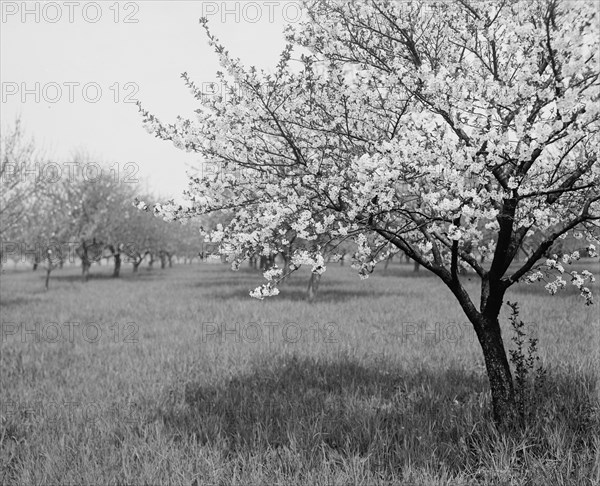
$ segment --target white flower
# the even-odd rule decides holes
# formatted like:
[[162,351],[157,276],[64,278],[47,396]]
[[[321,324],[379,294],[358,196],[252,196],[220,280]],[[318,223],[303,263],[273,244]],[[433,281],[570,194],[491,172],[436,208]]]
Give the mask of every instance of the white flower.
[[250,292],[250,296],[257,299],[262,300],[267,297],[275,296],[279,294],[279,289],[272,287],[270,283],[268,283],[256,288]]
[[552,295],[554,295],[557,291],[558,290],[557,286],[555,282],[551,282],[547,284],[546,283],[545,287],[548,292]]
[[264,278],[269,281],[271,281],[275,278],[281,276],[283,272],[283,269],[280,269],[276,267],[273,268],[268,270],[263,273]]
[[543,275],[541,271],[536,271],[526,276],[524,280],[528,284],[536,282],[542,279]]
[[590,280],[591,283],[595,282],[595,278],[592,273],[587,270],[583,270],[581,273],[585,280],[586,279]]
[[509,181],[508,181],[507,185],[509,189],[514,189],[518,188],[518,183],[516,179],[514,177],[510,177]]

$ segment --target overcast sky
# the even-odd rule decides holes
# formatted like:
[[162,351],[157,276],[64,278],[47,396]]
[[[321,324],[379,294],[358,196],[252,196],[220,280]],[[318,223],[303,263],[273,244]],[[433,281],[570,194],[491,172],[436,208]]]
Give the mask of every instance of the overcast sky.
[[135,103],[125,101],[140,100],[145,107],[164,121],[171,121],[178,115],[190,117],[197,104],[179,77],[186,70],[198,85],[215,80],[218,63],[198,19],[207,14],[212,29],[234,56],[239,57],[247,64],[266,68],[273,67],[284,44],[283,29],[286,21],[295,22],[299,14],[298,2],[256,1],[172,1],[150,0],[131,2],[27,2],[2,0],[0,69],[2,85],[1,121],[3,128],[20,114],[26,128],[56,161],[68,161],[74,149],[85,149],[101,162],[119,165],[122,172],[126,162],[138,163],[141,186],[163,196],[177,196],[186,185],[186,162],[197,163],[199,156],[179,151],[169,143],[154,138],[144,130]]

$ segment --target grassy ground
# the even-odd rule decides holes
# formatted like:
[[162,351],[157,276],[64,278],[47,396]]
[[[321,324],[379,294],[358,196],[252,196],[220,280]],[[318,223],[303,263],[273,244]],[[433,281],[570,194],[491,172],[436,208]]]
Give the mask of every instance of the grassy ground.
[[574,289],[550,298],[541,287],[519,286],[508,297],[521,303],[521,317],[540,338],[540,354],[549,372],[545,383],[536,393],[528,428],[500,436],[490,424],[490,400],[482,359],[475,337],[449,291],[426,271],[413,276],[411,267],[397,264],[363,282],[347,268],[332,267],[325,273],[317,302],[311,305],[303,300],[307,277],[299,274],[283,287],[281,295],[263,303],[249,298],[246,292],[263,281],[247,269],[234,274],[222,265],[192,265],[131,275],[127,267],[121,280],[109,279],[109,267],[93,267],[94,278],[82,285],[76,268],[56,271],[49,292],[43,292],[43,272],[9,272],[1,276],[1,371],[0,484],[402,484],[591,485],[600,483],[599,335],[598,305],[585,308]]

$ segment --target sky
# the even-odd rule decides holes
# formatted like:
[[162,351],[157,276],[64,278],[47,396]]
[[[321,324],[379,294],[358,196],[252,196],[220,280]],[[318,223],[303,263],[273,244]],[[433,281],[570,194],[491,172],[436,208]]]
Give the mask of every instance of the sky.
[[273,68],[284,45],[284,24],[298,22],[300,13],[297,1],[228,1],[182,0],[106,1],[93,2],[81,1],[29,2],[1,0],[0,34],[1,126],[4,131],[19,115],[25,129],[48,156],[66,170],[75,150],[84,150],[96,161],[119,172],[119,177],[139,179],[140,189],[164,197],[177,197],[186,188],[188,164],[199,166],[201,156],[177,150],[171,143],[154,138],[145,131],[135,101],[139,100],[146,109],[165,122],[174,121],[177,115],[190,118],[198,105],[179,76],[186,71],[198,86],[214,81],[219,67],[216,56],[209,46],[199,19],[206,15],[211,29],[234,57],[240,57],[245,64],[268,69]]

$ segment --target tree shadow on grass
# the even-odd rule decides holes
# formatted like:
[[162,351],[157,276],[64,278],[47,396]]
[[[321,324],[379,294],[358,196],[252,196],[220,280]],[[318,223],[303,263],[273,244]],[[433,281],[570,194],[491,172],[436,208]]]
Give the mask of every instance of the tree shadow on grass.
[[[488,386],[486,377],[458,369],[405,371],[382,364],[367,366],[348,358],[324,360],[301,358],[292,355],[260,362],[247,372],[215,386],[189,382],[179,392],[177,401],[162,401],[150,421],[161,421],[175,440],[191,440],[225,449],[228,455],[260,453],[281,449],[299,454],[305,467],[317,467],[319,461],[359,455],[369,459],[369,468],[385,477],[391,477],[407,465],[427,468],[438,467],[458,474],[465,467],[479,468],[483,449],[503,448],[503,443],[492,426]],[[554,376],[546,413],[554,422],[543,421],[529,432],[541,458],[553,447],[546,441],[546,426],[551,423],[568,436],[591,444],[594,427],[593,416],[594,393],[592,376],[579,383],[568,375]]]
[[[112,276],[112,272],[100,273],[90,273],[87,282],[98,281],[112,280],[116,282],[122,281],[131,282],[135,282],[143,279],[144,281],[156,279],[161,277],[161,270],[157,270],[155,271],[140,271],[137,273],[130,273],[122,274],[116,278]],[[85,283],[81,275],[81,274],[62,275],[53,273],[51,276],[51,282],[53,281],[69,283]],[[42,279],[41,280],[45,279],[45,275]]]
[[14,297],[10,298],[2,297],[0,299],[0,307],[8,308],[9,307],[17,307],[30,304],[34,301],[39,300],[38,296],[22,297]]
[[245,374],[234,377],[224,384],[207,386],[195,383],[186,383],[180,406],[159,411],[157,416],[176,438],[186,436],[204,443],[227,443],[230,453],[294,447],[303,454],[306,461],[314,461],[314,451],[325,449],[345,456],[353,454],[370,455],[377,469],[409,460],[409,454],[429,457],[436,450],[441,454],[449,454],[451,444],[458,441],[457,416],[461,414],[458,405],[475,400],[478,405],[478,416],[489,418],[487,407],[482,407],[486,383],[484,378],[452,369],[439,374],[424,371],[409,373],[382,367],[368,367],[352,360],[326,361],[288,357],[263,362]]
[[[364,291],[338,288],[333,287],[329,288],[322,286],[319,290],[314,302],[317,303],[326,303],[354,301],[360,299],[370,299],[372,296]],[[249,299],[249,292],[260,285],[250,285],[246,286],[238,286],[215,292],[206,295],[212,299],[225,300],[232,300]],[[301,288],[280,287],[280,293],[276,298],[278,302],[284,301],[291,302],[307,302],[307,291],[304,286]],[[384,294],[380,292],[372,295],[379,297]]]
[[386,278],[396,278],[400,277],[405,278],[413,278],[417,279],[430,278],[434,278],[437,276],[425,268],[421,268],[419,271],[415,272],[412,265],[401,265],[391,266],[386,270],[381,263],[375,270],[373,274],[374,276]]
[[[388,295],[400,295],[402,291],[398,288],[390,287],[386,290],[378,288],[366,289],[357,289],[354,283],[338,279],[323,278],[320,283],[315,302],[343,302],[360,299],[368,299],[377,298]],[[208,294],[211,298],[225,300],[247,299],[250,291],[260,286],[267,281],[259,276],[241,276],[237,278],[212,278],[197,283],[196,287],[216,290]],[[307,301],[308,278],[300,278],[296,276],[280,284],[278,288],[280,292],[276,298],[279,301],[285,301],[294,302]]]

